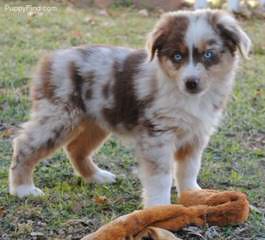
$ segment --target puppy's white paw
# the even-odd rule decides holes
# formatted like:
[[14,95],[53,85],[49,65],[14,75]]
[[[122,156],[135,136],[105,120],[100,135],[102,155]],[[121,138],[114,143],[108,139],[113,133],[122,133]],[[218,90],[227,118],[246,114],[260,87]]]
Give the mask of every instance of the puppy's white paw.
[[24,197],[32,195],[33,196],[39,196],[44,195],[43,191],[33,185],[22,185],[18,186],[12,189],[10,189],[10,194],[15,195],[21,198]]
[[162,195],[164,196],[160,195],[162,196],[154,196],[150,197],[144,196],[143,199],[144,208],[147,208],[157,206],[164,205],[168,205],[171,203],[170,199],[170,195]]
[[177,186],[178,192],[178,197],[181,197],[181,194],[186,191],[192,191],[201,190],[202,188],[196,183],[193,184],[189,186],[181,187],[182,188],[178,187]]
[[98,169],[94,175],[93,175],[89,181],[92,182],[100,184],[109,183],[114,183],[116,180],[116,176],[110,172],[106,171],[107,170]]
[[185,191],[192,190],[201,190],[202,189],[197,182],[193,184],[188,187],[186,187]]

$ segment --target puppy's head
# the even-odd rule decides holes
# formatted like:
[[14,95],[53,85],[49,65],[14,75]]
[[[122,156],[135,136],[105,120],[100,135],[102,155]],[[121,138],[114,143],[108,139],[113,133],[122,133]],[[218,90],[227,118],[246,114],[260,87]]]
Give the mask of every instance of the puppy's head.
[[237,56],[239,52],[246,59],[250,50],[251,42],[246,33],[241,28],[233,17],[222,11],[216,10],[200,10],[198,11],[189,11],[173,12],[163,15],[149,36],[147,43],[147,47],[151,62],[154,58],[158,58],[161,68],[170,79],[176,82],[180,91],[189,94],[197,94],[205,92],[213,85],[229,79],[225,76],[232,73],[237,61]]

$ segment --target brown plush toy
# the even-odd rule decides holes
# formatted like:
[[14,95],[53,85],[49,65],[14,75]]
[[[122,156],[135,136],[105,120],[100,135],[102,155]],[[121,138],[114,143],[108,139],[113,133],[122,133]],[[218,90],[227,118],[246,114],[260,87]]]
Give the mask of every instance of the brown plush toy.
[[141,240],[145,239],[156,240],[174,240],[179,239],[167,230],[174,231],[178,230],[190,224],[199,226],[208,225],[214,225],[223,226],[231,224],[237,224],[242,223],[248,218],[249,212],[249,204],[245,194],[238,192],[226,191],[222,192],[211,190],[200,190],[198,191],[188,191],[182,194],[177,204],[173,205],[159,206],[136,211],[130,214],[118,218],[112,222],[103,226],[93,233],[86,236],[81,240]]

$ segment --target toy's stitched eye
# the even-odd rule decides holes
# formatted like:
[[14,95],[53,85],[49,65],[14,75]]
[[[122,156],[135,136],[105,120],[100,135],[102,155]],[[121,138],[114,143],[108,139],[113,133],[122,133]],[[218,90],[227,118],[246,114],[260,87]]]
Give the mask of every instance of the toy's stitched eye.
[[205,60],[211,60],[215,55],[213,51],[211,50],[207,50],[204,54],[203,56]]
[[174,60],[177,62],[180,62],[182,59],[182,55],[180,53],[176,53],[174,56]]

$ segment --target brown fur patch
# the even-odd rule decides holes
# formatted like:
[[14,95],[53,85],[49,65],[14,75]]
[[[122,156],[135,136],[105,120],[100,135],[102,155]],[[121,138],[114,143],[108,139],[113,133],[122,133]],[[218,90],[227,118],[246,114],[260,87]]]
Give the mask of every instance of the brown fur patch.
[[86,178],[91,176],[95,171],[96,167],[90,157],[103,142],[108,136],[108,132],[107,132],[94,122],[90,121],[85,121],[87,122],[83,122],[79,128],[80,134],[69,143],[66,148],[71,159],[72,163],[77,170],[82,176]]
[[93,98],[93,87],[95,80],[95,73],[91,71],[87,73],[86,73],[84,77],[85,85],[84,83],[85,97],[86,99],[90,99]]
[[183,161],[181,160],[185,160],[193,154],[194,148],[193,144],[189,143],[186,143],[186,144],[180,147],[176,152],[175,156],[176,160]]
[[[153,39],[150,41],[153,41],[151,51],[151,56],[153,57],[156,51],[159,58],[165,56],[175,63],[175,68],[179,68],[182,63],[187,60],[188,56],[188,48],[185,43],[185,34],[188,28],[189,20],[187,17],[183,16],[165,15],[160,21],[153,34]],[[181,53],[183,57],[182,61],[178,63],[175,62],[174,57],[177,52]]]
[[219,30],[219,33],[224,42],[224,46],[228,47],[227,48],[233,56],[234,56],[240,41],[237,32],[236,34],[236,30],[232,31],[227,29],[224,25],[220,24],[217,25],[217,26]]
[[129,55],[126,60],[122,64],[118,62],[114,62],[113,69],[114,81],[113,90],[114,100],[114,104],[113,108],[104,108],[102,111],[103,115],[112,127],[116,127],[120,123],[127,129],[131,129],[136,126],[143,113],[146,106],[152,102],[152,97],[142,100],[137,99],[136,92],[135,94],[134,77],[138,72],[138,68],[140,64],[144,62],[148,55],[142,50],[138,50]]
[[215,39],[211,39],[203,41],[202,41],[198,43],[198,46],[197,46],[200,51],[204,51],[210,47],[214,45],[218,45],[218,41]]
[[102,94],[105,99],[108,99],[110,94],[110,89],[111,91],[110,87],[110,83],[106,83],[103,87],[102,90]]
[[35,83],[32,84],[31,89],[31,96],[33,101],[35,100],[39,100],[43,98],[48,98],[46,99],[51,100],[54,98],[54,94],[55,88],[52,82],[52,62],[53,64],[52,57],[49,55],[45,55],[40,61],[38,65],[38,69],[37,73],[40,78],[41,82],[40,86],[35,84]]
[[85,95],[86,99],[91,99],[93,95],[93,92],[91,88],[87,89],[87,90]]
[[[95,80],[95,74],[92,70],[84,74],[84,76],[81,76],[77,68],[74,63],[70,63],[70,73],[71,79],[75,79],[74,80],[75,89],[79,91],[79,85],[81,91],[83,86],[85,92],[84,97],[87,99],[91,99],[93,96],[93,92],[92,88]],[[84,61],[88,61],[87,58],[96,51],[96,50],[95,46],[91,45],[83,45],[73,48],[75,49],[79,52],[82,57]],[[84,107],[81,100],[74,97],[74,102],[78,103],[79,101],[80,105],[82,108]],[[79,96],[82,96],[82,90],[81,92],[80,90],[81,95]]]
[[44,96],[45,96],[50,99],[54,96],[54,86],[53,86],[51,78],[52,78],[52,62],[51,58],[47,56],[48,57],[45,57],[42,64],[41,71],[40,70],[41,77],[43,81],[43,90]]
[[69,72],[70,78],[72,81],[73,87],[73,91],[71,95],[70,96],[70,101],[71,101],[73,105],[77,107],[83,111],[85,111],[85,105],[82,96],[82,86],[84,82],[84,81],[81,75],[80,74],[79,70],[74,62],[71,62],[69,65]]

